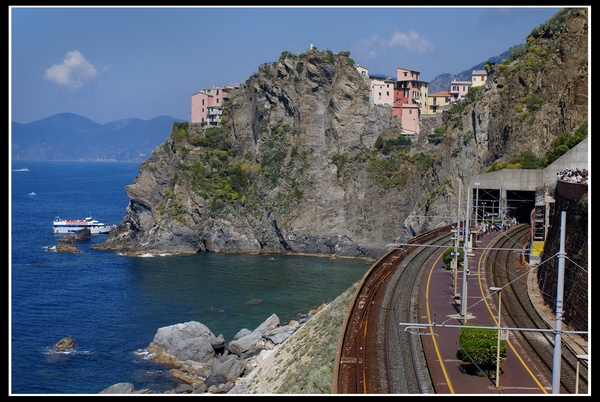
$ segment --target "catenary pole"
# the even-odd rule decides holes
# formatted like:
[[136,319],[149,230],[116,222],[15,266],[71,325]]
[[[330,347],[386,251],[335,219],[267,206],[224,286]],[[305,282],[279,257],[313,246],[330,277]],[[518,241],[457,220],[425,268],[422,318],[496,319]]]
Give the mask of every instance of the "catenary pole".
[[554,342],[553,365],[552,374],[552,394],[560,394],[560,388],[561,354],[561,335],[563,303],[564,272],[565,256],[565,243],[566,211],[561,211],[561,218],[560,241],[560,246],[558,254],[558,266],[557,289],[556,304],[555,321]]
[[456,299],[457,289],[457,285],[458,263],[459,260],[457,255],[458,251],[458,246],[460,230],[460,219],[461,197],[462,183],[463,182],[459,181],[459,191],[457,213],[457,221],[455,233],[455,237],[453,265],[453,285],[455,297]]
[[468,262],[468,242],[469,220],[470,196],[470,185],[467,191],[466,214],[464,226],[463,245],[463,250],[464,254],[463,259],[464,262],[463,267],[462,284],[463,288],[462,293],[462,301],[461,305],[462,309],[461,314],[464,318],[464,322],[467,323],[467,284]]

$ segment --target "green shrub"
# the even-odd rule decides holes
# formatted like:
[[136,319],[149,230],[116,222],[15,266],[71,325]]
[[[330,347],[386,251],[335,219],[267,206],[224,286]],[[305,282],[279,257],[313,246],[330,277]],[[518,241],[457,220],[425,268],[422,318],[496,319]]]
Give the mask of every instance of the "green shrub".
[[[459,342],[460,349],[458,355],[459,359],[465,362],[473,363],[485,367],[495,366],[497,361],[498,331],[494,329],[468,328],[468,326],[476,324],[467,324],[460,331]],[[506,361],[506,342],[500,341],[500,361]]]
[[545,159],[537,157],[532,151],[528,150],[519,156],[511,158],[507,161],[496,161],[490,166],[486,169],[486,173],[497,171],[504,169],[542,169],[547,166],[545,163]]
[[171,138],[175,139],[176,140],[181,140],[185,139],[188,135],[188,134],[185,130],[181,129],[174,129],[171,134]]
[[545,166],[548,166],[569,150],[574,147],[580,142],[587,137],[588,131],[588,124],[586,120],[585,122],[581,124],[573,135],[566,133],[561,134],[556,138],[553,141],[551,145],[551,149],[546,152],[545,159]]
[[[454,258],[455,257],[451,254],[454,253],[454,247],[451,247],[444,251],[442,258],[446,270],[452,269],[451,263]],[[464,264],[464,250],[462,244],[459,244],[458,248],[456,250],[459,254],[457,258],[459,266],[458,265],[457,269],[460,268],[460,264]]]

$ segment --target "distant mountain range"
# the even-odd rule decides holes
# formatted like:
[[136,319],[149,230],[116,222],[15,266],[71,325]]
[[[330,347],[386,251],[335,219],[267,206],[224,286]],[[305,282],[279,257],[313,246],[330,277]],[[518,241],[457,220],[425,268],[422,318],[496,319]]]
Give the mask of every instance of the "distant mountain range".
[[509,50],[497,56],[491,57],[485,61],[472,67],[472,68],[463,71],[456,75],[453,75],[449,73],[445,73],[437,76],[428,84],[428,93],[431,94],[444,91],[449,91],[452,80],[463,81],[471,81],[472,77],[472,70],[483,70],[485,62],[489,61],[493,64],[500,64],[503,60],[508,59],[510,50]]
[[[143,120],[135,118],[120,120],[104,124],[98,124],[87,118],[71,113],[61,113],[27,124],[12,122],[12,131],[11,154],[13,160],[109,161],[117,161],[140,162],[145,161],[156,147],[162,144],[170,135],[173,123],[182,121],[168,116],[162,116],[149,120]],[[470,81],[472,70],[483,69],[485,61],[456,75],[446,73],[438,76],[428,84],[428,92],[433,93],[449,90],[452,80]],[[498,64],[508,57],[509,50],[500,55],[489,58],[490,62]]]
[[13,160],[27,160],[96,161],[118,161],[141,162],[147,159],[155,148],[163,143],[171,134],[173,123],[182,121],[165,115],[149,120],[131,118],[103,124],[96,123],[88,118],[71,113],[61,113],[40,120],[25,124],[12,122],[11,155]]

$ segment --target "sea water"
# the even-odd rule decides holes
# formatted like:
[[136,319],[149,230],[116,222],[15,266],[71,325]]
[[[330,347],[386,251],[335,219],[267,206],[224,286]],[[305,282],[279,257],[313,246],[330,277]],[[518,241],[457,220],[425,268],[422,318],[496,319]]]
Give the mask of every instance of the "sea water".
[[[13,161],[10,169],[9,280],[9,355],[9,394],[95,394],[118,382],[132,382],[136,388],[164,392],[181,384],[169,374],[170,367],[153,363],[146,351],[158,328],[191,321],[202,322],[217,336],[221,333],[228,343],[242,327],[252,330],[273,314],[277,314],[283,325],[323,303],[330,302],[363,276],[371,264],[361,260],[294,256],[203,253],[182,256],[126,257],[114,251],[92,250],[91,246],[106,240],[106,235],[93,235],[92,240],[76,243],[82,253],[58,253],[53,249],[63,235],[53,234],[52,221],[57,216],[66,219],[92,217],[106,224],[121,223],[129,202],[124,190],[138,174],[139,163]],[[68,334],[75,342],[75,348],[65,353],[52,352],[51,347]],[[15,171],[26,166],[30,171]]]

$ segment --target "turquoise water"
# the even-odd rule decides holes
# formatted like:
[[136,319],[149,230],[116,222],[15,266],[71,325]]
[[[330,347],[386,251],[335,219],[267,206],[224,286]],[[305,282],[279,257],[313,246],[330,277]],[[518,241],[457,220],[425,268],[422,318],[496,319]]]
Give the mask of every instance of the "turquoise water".
[[[161,393],[180,384],[168,372],[170,367],[153,364],[144,352],[159,327],[190,321],[198,321],[204,324],[217,336],[222,333],[227,342],[242,328],[254,329],[272,314],[278,314],[282,324],[337,297],[363,276],[371,264],[361,260],[272,255],[268,256],[204,253],[194,255],[155,257],[126,257],[112,251],[91,250],[91,245],[105,241],[105,235],[94,235],[91,241],[78,243],[81,254],[65,254],[48,251],[64,235],[53,235],[51,223],[56,214],[62,218],[80,218],[90,215],[104,223],[119,223],[124,217],[128,202],[124,189],[137,176],[139,165],[130,163],[55,162],[14,161],[11,169],[29,168],[28,172],[11,172],[10,251],[9,281],[10,289],[10,354],[9,393],[14,394],[95,394],[117,382],[132,382],[137,389],[149,388]],[[50,347],[69,334],[77,345],[69,354],[50,353]]]

